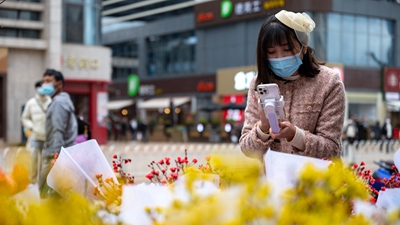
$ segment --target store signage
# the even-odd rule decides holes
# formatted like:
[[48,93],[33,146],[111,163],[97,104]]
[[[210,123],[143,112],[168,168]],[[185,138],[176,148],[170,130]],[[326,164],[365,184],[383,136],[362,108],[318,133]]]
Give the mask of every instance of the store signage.
[[200,81],[197,85],[197,91],[202,92],[213,92],[215,90],[215,86],[214,83],[210,82],[206,82]]
[[233,5],[231,1],[229,0],[223,0],[221,3],[221,12],[220,14],[222,18],[227,18],[231,15],[233,7]]
[[[233,107],[234,108],[224,110],[223,113],[223,121],[225,122],[228,120],[232,120],[239,124],[243,123],[244,119],[244,109],[235,108]],[[226,95],[222,97],[222,102],[224,105],[231,104],[242,105],[245,103],[245,99],[244,95]]]
[[274,8],[283,7],[285,6],[285,1],[283,0],[269,0],[271,1],[266,1],[263,6],[265,10],[274,9]]
[[214,14],[211,12],[202,12],[198,14],[197,17],[197,22],[201,23],[211,21],[214,19]]
[[78,69],[88,69],[97,70],[100,66],[100,60],[95,58],[87,58],[74,55],[70,54],[71,55],[67,55],[67,58],[66,63],[68,67],[68,68],[73,69],[77,68]]
[[141,85],[139,89],[139,94],[142,96],[150,96],[155,95],[155,88],[156,90],[155,85]]
[[285,0],[223,0],[221,1],[210,1],[200,4],[195,5],[196,24],[196,28],[215,26],[228,23],[232,23],[245,20],[265,17],[266,13],[271,13],[270,10],[278,9],[285,6]]
[[253,0],[255,1],[250,1],[240,2],[236,3],[234,9],[235,15],[242,16],[240,15],[248,14],[257,13],[261,11],[261,1],[259,0]]
[[246,72],[246,73],[242,71],[236,73],[234,77],[234,89],[240,91],[249,89],[251,81],[256,74],[254,71]]
[[396,68],[386,67],[384,69],[384,91],[387,92],[400,92],[400,68]]
[[138,92],[140,84],[140,81],[138,76],[134,74],[132,74],[128,76],[127,86],[128,84],[127,90],[128,96],[136,96]]

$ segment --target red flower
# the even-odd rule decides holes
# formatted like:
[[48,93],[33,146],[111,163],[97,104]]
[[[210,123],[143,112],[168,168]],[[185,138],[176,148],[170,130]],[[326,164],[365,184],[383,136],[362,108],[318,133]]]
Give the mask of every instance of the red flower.
[[365,164],[363,161],[359,164],[362,166],[366,165]]
[[113,157],[115,159],[118,157],[117,154],[114,154]]
[[146,175],[146,179],[147,178],[151,180],[153,177],[153,175],[154,174],[150,173]]
[[164,164],[164,160],[161,159],[158,163],[158,164],[163,165]]
[[192,161],[193,163],[197,163],[198,162],[196,158],[195,157]]

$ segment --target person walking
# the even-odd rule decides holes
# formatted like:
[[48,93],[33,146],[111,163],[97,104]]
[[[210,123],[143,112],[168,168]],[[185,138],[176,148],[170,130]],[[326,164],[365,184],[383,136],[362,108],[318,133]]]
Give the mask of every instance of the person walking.
[[358,127],[356,123],[354,115],[348,119],[347,124],[345,127],[345,131],[344,132],[347,139],[349,143],[349,144],[353,144],[356,139],[358,138],[358,134],[359,132]]
[[75,114],[75,108],[68,93],[62,91],[65,84],[64,78],[61,72],[51,69],[47,69],[43,76],[42,93],[52,97],[52,101],[47,110],[46,115],[45,138],[44,148],[42,156],[42,164],[39,176],[39,189],[41,198],[46,198],[47,196],[56,195],[52,189],[48,187],[46,180],[52,166],[52,162],[56,153],[60,153],[62,147],[66,148],[73,145],[78,132],[77,121]]
[[42,84],[42,80],[35,82],[35,89],[36,93],[35,96],[28,100],[25,105],[24,110],[21,117],[21,121],[25,129],[25,133],[29,138],[29,149],[31,153],[32,170],[30,176],[30,184],[36,184],[38,177],[38,170],[40,169],[41,157],[45,139],[45,129],[46,111],[51,101],[51,98],[43,93],[40,88]]

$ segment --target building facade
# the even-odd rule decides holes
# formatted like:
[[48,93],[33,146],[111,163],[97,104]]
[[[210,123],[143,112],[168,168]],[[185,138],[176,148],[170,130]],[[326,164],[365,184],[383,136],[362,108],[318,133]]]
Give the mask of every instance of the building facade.
[[51,68],[59,70],[63,73],[66,83],[64,90],[70,94],[75,106],[77,115],[81,115],[89,122],[93,133],[92,137],[97,139],[99,143],[105,143],[107,139],[107,131],[102,118],[107,115],[107,86],[111,79],[111,52],[109,48],[101,46],[101,36],[100,17],[101,5],[100,1],[91,0],[8,0],[0,5],[0,50],[1,54],[0,73],[0,140],[10,144],[20,143],[23,139],[20,117],[22,112],[22,108],[28,99],[35,95],[34,83],[41,79],[46,68]]
[[[157,98],[169,99],[180,96],[188,97],[192,100],[189,109],[199,113],[197,119],[204,116],[201,109],[215,102],[223,105],[229,99],[234,102],[242,96],[246,96],[249,80],[256,74],[255,57],[258,31],[266,15],[284,9],[297,12],[307,12],[316,23],[316,28],[311,34],[310,46],[316,50],[317,57],[339,72],[346,88],[347,98],[346,116],[354,115],[360,118],[364,116],[372,122],[378,120],[382,123],[386,116],[392,117],[394,124],[400,123],[400,116],[398,112],[398,93],[384,89],[385,80],[390,80],[395,87],[399,79],[383,79],[388,76],[385,68],[393,68],[392,72],[400,69],[400,13],[400,4],[395,1],[355,0],[298,1],[294,0],[220,0],[216,1],[180,1],[175,5],[189,5],[180,13],[174,14],[177,10],[174,3],[167,5],[148,4],[140,11],[140,5],[120,5],[116,8],[130,16],[113,14],[111,3],[103,14],[103,36],[103,44],[111,48],[113,53],[113,82],[109,90],[110,100],[127,99],[135,99],[137,109],[141,108],[141,101]],[[228,118],[239,121],[243,113],[242,109],[232,109],[217,115],[224,120]],[[135,86],[128,83],[131,74],[136,75],[140,81],[137,93],[129,94],[129,88]],[[153,14],[156,8],[163,13]],[[130,14],[128,8],[136,8]],[[165,111],[159,109],[160,115]]]

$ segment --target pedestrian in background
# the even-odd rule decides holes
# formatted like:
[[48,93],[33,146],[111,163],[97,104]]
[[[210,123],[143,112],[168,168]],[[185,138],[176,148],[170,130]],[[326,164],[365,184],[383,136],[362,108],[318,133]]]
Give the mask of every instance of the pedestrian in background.
[[25,129],[25,134],[29,139],[29,149],[31,153],[32,171],[30,175],[30,183],[33,184],[37,182],[38,175],[38,171],[40,168],[42,151],[44,146],[45,136],[45,129],[46,111],[51,101],[50,97],[45,95],[41,90],[42,80],[35,82],[35,96],[28,100],[24,108],[21,119],[23,125]]
[[51,96],[52,100],[51,104],[50,104],[46,113],[46,118],[45,135],[46,139],[42,156],[42,165],[39,176],[39,189],[41,198],[45,198],[55,192],[47,186],[46,180],[52,166],[52,162],[56,153],[60,153],[62,147],[66,148],[73,145],[78,132],[77,121],[75,114],[75,108],[68,93],[62,91],[65,84],[64,78],[61,72],[51,69],[47,69],[44,74],[43,79],[42,90],[44,94]]
[[[337,72],[325,66],[314,57],[314,50],[309,46],[310,34],[315,26],[314,21],[305,13],[296,13],[282,10],[276,14],[268,16],[261,26],[259,33],[256,54],[258,75],[251,81],[248,96],[244,124],[239,142],[243,153],[247,156],[262,159],[268,149],[286,153],[302,155],[318,158],[327,158],[340,157],[342,146],[341,140],[345,109],[345,93],[344,86]],[[285,102],[284,109],[285,116],[284,120],[279,122],[280,133],[273,133],[270,129],[270,123],[263,110],[259,106],[256,91],[256,85],[276,83]]]
[[131,134],[131,141],[135,141],[136,139],[136,134],[138,130],[138,123],[136,117],[132,117],[130,121],[129,122]]
[[355,122],[356,118],[357,117],[351,116],[348,120],[346,125],[345,126],[344,133],[346,138],[349,143],[349,144],[353,144],[354,142],[358,137],[358,127],[356,121]]

